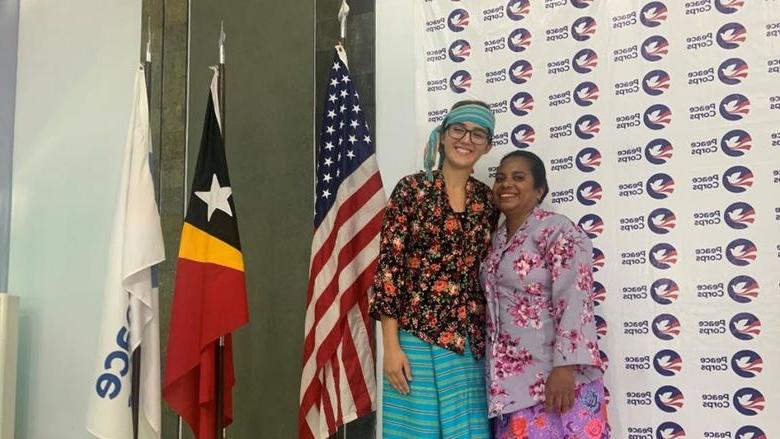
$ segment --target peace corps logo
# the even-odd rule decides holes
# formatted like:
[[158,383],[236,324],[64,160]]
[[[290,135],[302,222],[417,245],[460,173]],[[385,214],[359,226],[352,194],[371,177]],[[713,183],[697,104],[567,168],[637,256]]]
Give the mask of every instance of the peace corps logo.
[[607,334],[607,324],[605,320],[600,316],[596,315],[594,315],[595,325],[596,327],[597,337],[599,340]]
[[518,21],[523,19],[529,14],[530,10],[530,0],[510,0],[506,8],[506,12],[508,17],[513,20]]
[[596,204],[602,197],[602,188],[600,184],[595,181],[584,181],[577,189],[577,198],[580,203],[587,206],[591,206]]
[[596,33],[597,27],[596,21],[591,17],[585,16],[579,18],[572,23],[571,27],[571,31],[572,37],[576,40],[581,42],[589,40]]
[[653,140],[647,144],[644,151],[645,157],[650,163],[657,165],[664,164],[673,157],[673,145],[666,139],[659,138]]
[[581,139],[591,139],[600,132],[600,121],[596,116],[588,114],[582,116],[576,121],[575,126],[575,132],[577,136]]
[[471,73],[464,70],[458,70],[450,76],[450,90],[456,93],[464,93],[471,88]]
[[595,83],[586,81],[579,84],[575,89],[573,95],[574,100],[578,105],[583,106],[589,106],[593,104],[599,97],[599,88]]
[[670,414],[676,412],[684,406],[684,394],[676,387],[667,385],[661,387],[656,391],[654,399],[656,404],[659,409]]
[[740,238],[732,241],[728,244],[726,251],[726,256],[731,263],[738,266],[745,266],[749,265],[757,259],[757,249],[754,243],[749,240]]
[[653,363],[654,369],[661,375],[667,377],[674,376],[682,370],[682,358],[678,353],[672,350],[661,350],[654,356]]
[[583,9],[588,7],[592,4],[594,0],[570,0],[571,4],[575,7],[579,9]]
[[740,340],[747,341],[751,340],[760,335],[762,329],[762,325],[759,319],[754,314],[744,312],[746,313],[739,313],[733,316],[729,323],[729,329],[734,337]]
[[655,62],[661,60],[668,54],[669,48],[669,42],[662,36],[656,35],[648,38],[642,43],[641,50],[642,56],[648,61]]
[[515,127],[512,132],[512,142],[514,146],[520,149],[524,149],[529,147],[535,140],[535,131],[530,125],[522,124]]
[[718,71],[718,77],[724,84],[731,85],[737,85],[747,78],[749,69],[747,63],[743,60],[739,58],[730,58],[720,64]]
[[723,118],[730,121],[737,121],[742,119],[750,113],[750,102],[748,98],[740,94],[732,94],[725,97],[720,103],[719,108],[720,113]]
[[731,360],[732,370],[741,377],[746,378],[751,378],[755,377],[763,371],[763,361],[760,355],[751,350],[742,350],[736,353],[735,353]]
[[676,217],[671,210],[664,208],[659,208],[654,210],[649,214],[647,222],[651,231],[657,234],[665,234],[667,233],[676,227]]
[[[602,371],[606,371],[608,369],[609,365],[609,358],[607,354],[602,350],[599,350],[599,356],[601,364],[600,365],[602,369]],[[606,388],[605,391],[605,400],[607,400],[606,395]]]
[[651,106],[644,112],[643,121],[647,127],[653,130],[660,130],[666,128],[671,123],[672,115],[670,108],[662,104],[656,104]]
[[529,80],[530,80],[533,74],[533,68],[531,64],[527,61],[523,60],[519,60],[514,62],[510,68],[510,79],[513,83],[518,84],[525,84]]
[[582,74],[589,73],[597,67],[598,63],[598,57],[596,53],[591,49],[582,49],[575,54],[572,60],[572,68],[578,73]]
[[663,305],[668,305],[673,303],[679,298],[679,288],[675,281],[667,278],[663,278],[655,281],[650,287],[651,298],[657,303]]
[[767,439],[765,433],[759,428],[755,426],[750,425],[741,427],[736,433],[735,438],[740,439]]
[[599,151],[591,147],[586,147],[577,154],[575,161],[577,167],[580,171],[589,173],[594,171],[601,165],[602,157]]
[[678,255],[676,249],[671,244],[665,243],[659,243],[652,247],[650,251],[649,259],[652,265],[656,268],[665,270],[671,268],[677,261],[677,257]]
[[716,39],[721,48],[726,49],[734,49],[740,47],[746,40],[747,32],[745,27],[741,23],[732,22],[724,25],[717,31]]
[[660,314],[652,321],[652,330],[655,336],[660,339],[666,341],[674,340],[673,339],[680,334],[680,322],[676,317],[670,314]]
[[588,214],[579,219],[578,225],[583,232],[591,239],[597,238],[603,231],[604,224],[602,218],[595,214]]
[[734,278],[730,281],[727,287],[727,291],[730,298],[739,303],[743,304],[752,302],[753,299],[756,299],[759,293],[759,285],[755,279],[746,275],[742,275]]
[[643,25],[647,27],[656,27],[662,24],[667,19],[668,11],[666,5],[659,1],[652,1],[645,5],[640,12],[640,20]]
[[663,70],[652,70],[644,76],[642,84],[643,91],[649,95],[654,96],[662,95],[666,91],[669,89],[671,79],[668,73]]
[[593,246],[592,253],[592,267],[594,273],[597,272],[604,267],[605,263],[605,257],[604,252],[599,249]]
[[512,51],[517,52],[523,52],[530,46],[531,42],[531,33],[526,29],[522,28],[518,28],[511,33],[508,38],[508,46]]
[[755,222],[755,210],[750,204],[743,202],[735,202],[728,206],[724,213],[724,220],[730,228],[739,230],[744,229]]
[[648,195],[655,199],[660,200],[665,199],[674,192],[675,186],[675,182],[670,175],[663,173],[657,173],[649,178],[645,188]]
[[740,193],[744,192],[753,185],[754,177],[752,172],[749,168],[738,165],[732,167],[725,171],[722,178],[722,182],[724,186],[729,192],[736,193]]
[[458,39],[453,42],[450,46],[448,51],[449,57],[451,61],[459,63],[465,61],[471,54],[471,46],[469,42],[462,39]]
[[732,157],[738,157],[749,151],[752,146],[752,138],[746,131],[739,129],[731,130],[723,136],[720,143],[722,151],[726,154]]
[[737,391],[734,395],[733,400],[733,404],[736,410],[740,413],[747,416],[753,416],[764,410],[765,404],[765,399],[762,393],[756,389],[748,387],[746,387]]
[[594,306],[598,306],[603,303],[606,298],[606,291],[604,285],[597,281],[593,281],[593,287],[592,298],[594,302]]
[[460,8],[454,10],[449,14],[447,22],[449,29],[454,32],[460,32],[464,30],[469,24],[469,19],[470,17],[469,12],[464,9]]
[[724,14],[731,14],[736,12],[744,6],[745,0],[715,0],[715,6],[718,11]]
[[528,115],[530,111],[534,109],[534,101],[533,96],[526,92],[519,92],[514,95],[511,101],[511,109],[512,113],[518,116],[524,116]]
[[678,424],[670,421],[660,424],[656,430],[656,439],[683,439],[686,437],[684,429]]

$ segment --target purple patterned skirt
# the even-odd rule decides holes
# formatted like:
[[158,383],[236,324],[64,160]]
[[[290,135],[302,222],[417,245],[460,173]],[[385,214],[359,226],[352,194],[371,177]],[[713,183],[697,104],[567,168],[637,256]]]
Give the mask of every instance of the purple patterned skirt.
[[547,413],[544,408],[544,403],[493,418],[493,438],[498,439],[608,439],[610,435],[610,429],[607,420],[607,411],[602,378],[579,387],[576,391],[576,401],[572,408],[562,414]]

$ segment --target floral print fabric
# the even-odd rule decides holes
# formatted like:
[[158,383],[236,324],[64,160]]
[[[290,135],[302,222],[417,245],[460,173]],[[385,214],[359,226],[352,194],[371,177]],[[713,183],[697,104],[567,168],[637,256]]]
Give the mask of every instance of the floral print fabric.
[[607,419],[607,412],[602,379],[597,379],[581,386],[575,390],[576,402],[570,409],[562,414],[555,414],[546,412],[543,403],[494,418],[493,423],[494,439],[610,439],[610,429]]
[[466,185],[466,207],[463,213],[455,213],[450,205],[443,176],[440,171],[435,171],[433,181],[429,181],[422,172],[402,178],[394,190],[384,214],[377,271],[374,280],[374,294],[370,303],[370,314],[377,320],[383,315],[395,318],[400,328],[415,335],[424,341],[458,353],[463,353],[467,338],[476,359],[484,357],[485,299],[479,284],[479,265],[486,255],[498,214],[491,200],[492,194],[489,187],[470,177]]
[[486,366],[489,397],[489,416],[493,417],[533,406],[543,402],[546,379],[554,366],[577,365],[575,375],[578,385],[588,383],[602,376],[601,365],[594,318],[592,294],[592,246],[586,235],[564,216],[536,207],[524,223],[512,236],[508,236],[505,225],[500,226],[494,236],[490,251],[481,268],[481,276],[487,300],[487,347]]

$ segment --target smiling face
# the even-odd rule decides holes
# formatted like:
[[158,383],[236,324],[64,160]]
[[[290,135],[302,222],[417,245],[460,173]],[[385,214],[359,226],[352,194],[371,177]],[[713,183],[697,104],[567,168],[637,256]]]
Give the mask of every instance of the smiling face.
[[467,169],[471,170],[478,160],[491,149],[488,132],[480,126],[471,122],[463,122],[448,126],[441,138],[441,142],[444,150],[444,166],[448,166],[456,169]]
[[510,157],[503,160],[497,170],[493,190],[496,207],[509,218],[521,218],[525,216],[538,204],[544,193],[544,187],[536,188],[529,160],[522,157]]

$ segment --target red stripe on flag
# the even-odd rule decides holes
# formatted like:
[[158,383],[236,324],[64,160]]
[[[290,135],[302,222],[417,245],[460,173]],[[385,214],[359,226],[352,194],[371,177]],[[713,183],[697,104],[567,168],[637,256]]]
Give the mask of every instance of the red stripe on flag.
[[[317,373],[314,378],[307,387],[301,402],[300,419],[305,422],[305,414],[317,401],[318,395],[327,393],[323,388]],[[328,334],[321,344],[321,348],[317,351],[317,370],[319,371],[324,363],[329,360],[325,347],[331,347],[338,344],[340,336],[343,336],[342,329],[338,323]],[[376,259],[366,270],[365,269],[350,287],[345,291],[344,296],[350,296],[365,294],[365,289],[360,288],[360,284],[371,283],[376,269]],[[350,310],[346,308],[346,303],[342,300],[340,307],[343,315]],[[364,381],[361,391],[369,392]],[[313,331],[310,333],[313,346]],[[370,399],[368,406],[370,411]]]
[[313,290],[313,283],[320,271],[328,261],[332,255],[339,232],[342,226],[368,202],[378,191],[383,190],[381,178],[379,172],[375,172],[360,189],[353,194],[339,206],[330,234],[317,251],[312,259],[307,297],[307,305],[311,302]]

